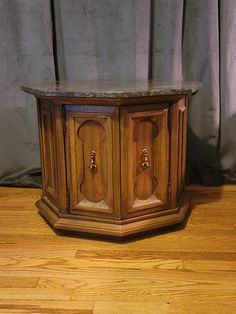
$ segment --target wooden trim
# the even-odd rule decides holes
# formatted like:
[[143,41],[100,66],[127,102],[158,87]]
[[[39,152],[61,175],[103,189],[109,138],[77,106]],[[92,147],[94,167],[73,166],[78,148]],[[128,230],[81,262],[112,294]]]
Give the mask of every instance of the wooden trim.
[[186,98],[181,98],[178,102],[174,103],[171,109],[171,143],[170,148],[171,146],[170,153],[170,177],[171,191],[170,208],[176,208],[178,198],[181,194],[182,190],[182,181],[181,179],[183,175],[181,167],[182,169],[183,162],[186,162],[186,149],[182,149],[186,144],[186,140],[182,140],[185,133],[186,135],[187,121],[185,117],[184,118],[185,110]]
[[53,104],[58,105],[62,105],[66,104],[71,105],[75,104],[84,105],[99,105],[110,106],[114,105],[117,106],[121,106],[137,104],[143,104],[141,105],[150,104],[156,104],[160,102],[173,102],[177,101],[186,96],[187,95],[170,95],[165,96],[159,95],[161,96],[141,97],[119,98],[93,98],[95,97],[87,98],[81,98],[83,97],[78,98],[74,97],[75,98],[69,97],[35,97],[38,99],[43,99],[50,100]]
[[119,237],[124,237],[130,235],[144,232],[156,229],[162,227],[179,223],[183,221],[186,215],[189,208],[190,199],[187,193],[185,193],[182,198],[177,211],[171,214],[148,218],[128,223],[120,224],[111,223],[95,221],[91,221],[76,219],[69,217],[61,217],[52,210],[43,200],[39,200],[36,204],[39,209],[39,211],[46,220],[56,229],[65,230],[69,230],[79,232],[96,234]]

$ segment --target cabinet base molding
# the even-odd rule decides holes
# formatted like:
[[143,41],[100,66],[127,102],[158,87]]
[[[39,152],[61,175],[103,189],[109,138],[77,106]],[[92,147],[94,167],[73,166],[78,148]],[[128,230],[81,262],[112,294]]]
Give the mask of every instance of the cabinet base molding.
[[60,230],[74,231],[89,234],[107,235],[121,238],[127,236],[148,231],[153,231],[158,228],[176,224],[183,222],[190,207],[190,197],[186,191],[184,191],[180,200],[179,200],[177,208],[156,213],[156,216],[152,215],[146,215],[136,218],[140,220],[130,222],[130,219],[124,220],[117,220],[106,222],[106,218],[101,221],[92,221],[82,217],[75,219],[74,215],[62,214],[57,211],[55,207],[51,207],[48,202],[42,199],[37,201],[36,205],[38,208],[40,213],[45,219],[45,220],[51,224],[53,228]]

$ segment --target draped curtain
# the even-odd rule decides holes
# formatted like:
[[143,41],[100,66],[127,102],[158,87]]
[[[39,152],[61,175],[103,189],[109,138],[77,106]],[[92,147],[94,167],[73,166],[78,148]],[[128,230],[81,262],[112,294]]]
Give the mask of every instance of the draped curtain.
[[236,182],[236,101],[233,94],[236,81],[236,1],[231,0],[67,0],[0,0],[0,60],[1,64],[0,81],[0,143],[1,147],[0,162],[0,184],[23,185],[38,185],[39,156],[35,100],[30,96],[20,91],[20,84],[25,81],[38,81],[48,79],[72,80],[81,79],[142,79],[151,78],[159,80],[187,80],[202,81],[203,88],[190,98],[188,114],[188,139],[187,162],[188,182],[193,183],[199,182],[208,185],[217,185],[227,182]]
[[53,55],[53,49],[51,37],[51,20],[50,1],[44,0],[0,0],[0,184],[5,185],[39,185],[39,154],[36,109],[35,100],[33,96],[25,94],[19,89],[23,81],[29,81],[51,79],[55,79]]

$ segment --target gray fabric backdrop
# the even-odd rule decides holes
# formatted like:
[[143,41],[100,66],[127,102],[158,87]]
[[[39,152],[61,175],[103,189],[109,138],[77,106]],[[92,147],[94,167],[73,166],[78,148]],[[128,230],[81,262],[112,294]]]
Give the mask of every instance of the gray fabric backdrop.
[[[36,108],[34,98],[20,91],[20,84],[24,81],[54,79],[56,69],[60,79],[67,79],[134,78],[151,78],[167,80],[194,80],[203,82],[204,86],[198,93],[191,98],[189,107],[188,154],[188,173],[189,181],[213,185],[223,182],[236,182],[236,101],[233,94],[236,83],[236,0],[230,0],[121,0],[33,0],[0,0],[0,60],[1,64],[0,79],[0,184],[23,185],[38,185],[39,153],[37,131]],[[53,24],[55,40],[53,45],[52,28]],[[56,61],[52,53],[56,54]]]
[[32,170],[39,167],[39,155],[37,125],[36,109],[34,97],[21,92],[20,88],[21,84],[24,80],[31,81],[35,80],[54,79],[54,70],[53,53],[51,35],[51,20],[50,1],[43,0],[36,0],[32,1],[24,0],[0,0],[0,176],[2,184],[30,184],[36,180],[31,180],[31,176],[27,177],[27,173],[36,174]]

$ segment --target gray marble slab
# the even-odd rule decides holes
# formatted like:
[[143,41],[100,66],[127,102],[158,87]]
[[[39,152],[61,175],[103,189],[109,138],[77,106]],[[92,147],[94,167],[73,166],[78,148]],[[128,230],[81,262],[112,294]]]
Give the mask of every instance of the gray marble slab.
[[34,95],[37,97],[79,97],[86,98],[84,97],[107,98],[118,98],[141,97],[165,95],[189,95],[195,93],[202,85],[198,82],[184,82],[179,81],[171,82],[161,82],[150,80],[140,80],[128,81],[124,80],[120,81],[109,80],[105,81],[63,81],[57,82],[47,81],[36,83],[24,84],[21,89],[26,92]]

